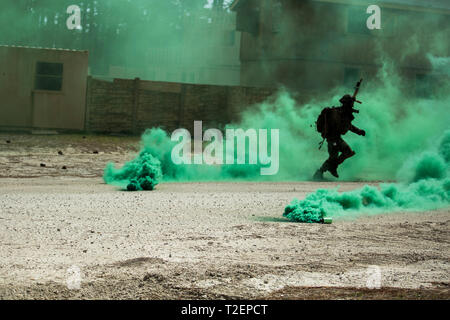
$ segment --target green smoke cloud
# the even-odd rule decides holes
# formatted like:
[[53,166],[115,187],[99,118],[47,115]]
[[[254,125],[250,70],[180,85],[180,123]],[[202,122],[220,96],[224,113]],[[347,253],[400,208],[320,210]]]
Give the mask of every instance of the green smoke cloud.
[[129,191],[153,190],[158,183],[162,176],[161,167],[161,162],[151,154],[151,153],[144,149],[140,153],[135,159],[127,163],[121,169],[116,169],[112,163],[109,163],[105,169],[104,178],[106,183],[113,184],[124,187]]
[[[402,82],[387,65],[380,74],[387,86],[382,89],[378,88],[372,92],[371,98],[379,98],[388,104],[372,102],[384,111],[370,109],[371,118],[363,117],[363,127],[370,127],[382,133],[385,139],[376,141],[369,139],[371,146],[377,146],[375,150],[366,149],[366,155],[352,162],[350,168],[357,168],[363,165],[376,166],[379,177],[394,177],[404,182],[395,184],[382,184],[378,187],[366,186],[360,189],[341,193],[336,189],[331,190],[321,189],[301,200],[295,199],[285,208],[283,215],[294,222],[321,222],[324,217],[357,217],[364,214],[373,214],[404,210],[432,210],[448,207],[450,199],[450,137],[448,108],[449,104],[449,85],[448,81],[450,58],[428,56],[435,73],[443,75],[445,80],[442,86],[428,99],[409,98],[400,90]],[[402,103],[407,102],[406,106],[398,105],[389,113],[387,108],[395,102]],[[383,162],[383,166],[377,165]]]
[[[139,78],[148,80],[237,85],[239,80],[239,34],[234,27],[234,14],[224,8],[229,1],[216,1],[208,5],[208,0],[33,0],[1,0],[0,5],[0,45],[11,45],[82,50],[88,50],[91,75],[124,78]],[[70,14],[66,13],[68,6],[77,5],[81,10],[81,27],[69,31],[66,24]],[[219,66],[230,66],[229,70],[217,68]]]
[[[448,107],[450,100],[448,93],[448,83],[438,92],[427,98],[420,98],[406,94],[404,90],[404,84],[388,63],[379,73],[379,83],[366,83],[362,88],[360,98],[363,102],[353,124],[367,131],[366,137],[360,137],[349,133],[344,137],[356,152],[356,156],[346,161],[339,169],[342,180],[406,180],[409,174],[402,174],[409,163],[424,151],[436,146],[444,131],[449,128],[449,120]],[[198,165],[174,165],[171,160],[171,151],[176,142],[170,140],[169,134],[160,129],[148,130],[142,137],[142,148],[160,161],[164,180],[190,181],[239,179],[244,180],[309,180],[313,173],[328,156],[324,149],[318,151],[318,144],[321,140],[313,125],[322,108],[331,105],[340,98],[343,88],[337,88],[331,98],[326,100],[316,99],[300,106],[287,90],[282,90],[272,99],[249,108],[242,113],[240,122],[228,126],[233,128],[279,129],[280,135],[279,156],[280,168],[278,174],[271,176],[260,176],[259,165],[224,165],[220,166]],[[432,169],[437,179],[442,177],[439,161],[430,156],[430,163],[418,168],[416,180]],[[441,144],[444,159],[448,159],[448,142]]]
[[410,183],[398,184],[381,184],[379,188],[365,185],[362,189],[339,193],[337,189],[330,190],[320,189],[301,200],[295,199],[285,209],[283,215],[294,222],[321,222],[324,217],[355,217],[365,214],[372,214],[403,210],[433,210],[448,207],[450,203],[450,181],[449,176],[450,162],[446,159],[450,137],[450,129],[443,136],[438,152],[426,152],[419,157],[413,168],[413,177]]
[[[415,170],[408,170],[424,150],[432,149],[449,126],[450,120],[448,109],[450,102],[448,43],[448,20],[445,16],[412,11],[407,15],[400,15],[396,10],[383,10],[383,29],[369,38],[360,37],[362,41],[338,41],[333,34],[326,34],[325,29],[345,33],[348,13],[346,6],[332,6],[306,0],[302,5],[305,10],[285,11],[280,23],[278,41],[271,49],[274,56],[289,57],[300,48],[304,48],[298,54],[305,59],[322,59],[323,50],[341,57],[341,51],[347,52],[357,60],[345,62],[359,64],[361,55],[368,56],[367,60],[374,63],[368,68],[358,99],[364,101],[353,123],[367,132],[366,138],[349,133],[344,138],[357,154],[339,167],[340,180],[390,180],[409,181],[414,178]],[[312,98],[298,97],[291,86],[279,91],[276,96],[258,105],[248,107],[240,116],[240,121],[231,125],[236,128],[280,129],[280,170],[275,176],[260,176],[259,165],[210,166],[202,165],[174,165],[170,159],[170,151],[174,144],[168,134],[156,129],[147,131],[142,138],[143,148],[151,148],[152,155],[160,160],[164,181],[220,180],[235,179],[258,181],[265,180],[307,180],[328,156],[325,148],[318,150],[318,143],[322,140],[314,128],[314,123],[322,108],[337,104],[340,97],[345,93],[349,93],[349,86],[341,86],[337,78],[325,82],[334,84],[331,90],[319,80],[319,72],[313,68],[300,74],[291,75],[303,89],[307,84],[319,94]],[[436,80],[435,85],[423,88],[416,84],[417,79],[405,77],[402,73],[413,60],[425,70],[433,66],[432,78]],[[274,65],[262,58],[263,72],[257,76],[271,83],[280,76],[273,70]],[[306,23],[300,30],[309,30],[313,32],[298,32],[298,23]],[[357,6],[358,12],[366,17],[364,6]],[[286,70],[286,80],[292,72]],[[314,12],[307,11],[310,6]],[[325,31],[324,36],[317,36]],[[434,172],[439,175],[439,168]],[[360,55],[352,55],[358,51]],[[421,173],[415,178],[420,179]]]

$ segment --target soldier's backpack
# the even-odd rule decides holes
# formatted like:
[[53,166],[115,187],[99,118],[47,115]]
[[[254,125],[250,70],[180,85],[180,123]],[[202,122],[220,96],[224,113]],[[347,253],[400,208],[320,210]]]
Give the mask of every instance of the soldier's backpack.
[[341,117],[340,108],[338,107],[325,107],[321,112],[316,122],[316,129],[321,135],[325,139],[330,137],[346,133],[346,129],[342,127],[343,121]]
[[332,108],[328,107],[325,107],[321,112],[318,117],[316,121],[316,129],[321,135],[324,139],[326,136],[328,126],[329,128],[331,118]]

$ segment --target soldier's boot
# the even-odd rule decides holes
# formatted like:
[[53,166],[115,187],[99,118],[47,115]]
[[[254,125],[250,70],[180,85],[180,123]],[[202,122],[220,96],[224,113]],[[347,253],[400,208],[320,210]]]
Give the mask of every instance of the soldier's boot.
[[316,181],[322,181],[324,179],[323,176],[323,171],[320,170],[322,169],[318,169],[313,176],[313,180]]
[[329,160],[326,160],[322,165],[315,173],[313,177],[313,180],[316,181],[322,181],[324,180],[323,175],[323,173],[327,171],[329,166]]
[[329,166],[331,167],[327,170],[334,176],[334,177],[339,178],[339,175],[337,171],[338,164],[337,163],[335,163]]
[[343,153],[334,161],[330,163],[328,170],[331,174],[337,178],[339,177],[339,175],[337,171],[338,166],[344,162],[347,159],[355,155],[355,153],[352,149],[351,151]]
[[334,177],[338,178],[339,176],[337,172],[337,168],[339,164],[337,158],[330,158],[332,159],[328,159],[321,168],[324,171],[329,171]]

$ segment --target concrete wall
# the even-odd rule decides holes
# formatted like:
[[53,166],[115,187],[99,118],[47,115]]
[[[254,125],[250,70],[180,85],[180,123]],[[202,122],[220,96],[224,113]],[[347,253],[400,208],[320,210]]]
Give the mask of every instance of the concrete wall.
[[[88,67],[88,53],[80,51],[0,46],[0,129],[49,129],[84,130],[85,114],[86,83]],[[63,63],[63,78],[61,91],[35,90],[36,62]]]
[[86,127],[88,131],[97,132],[130,133],[139,134],[148,128],[161,127],[169,131],[179,128],[186,128],[192,132],[194,120],[202,120],[205,128],[210,127],[219,128],[226,124],[237,120],[241,111],[246,107],[256,103],[261,102],[274,93],[274,89],[243,87],[200,85],[164,82],[144,81],[137,79],[133,80],[115,79],[111,82],[89,77],[88,83]]

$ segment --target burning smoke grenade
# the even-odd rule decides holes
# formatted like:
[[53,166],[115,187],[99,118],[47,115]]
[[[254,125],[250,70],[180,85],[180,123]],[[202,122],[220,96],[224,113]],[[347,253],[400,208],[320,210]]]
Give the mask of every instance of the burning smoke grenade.
[[151,153],[144,149],[140,153],[137,158],[127,163],[121,169],[116,169],[112,163],[108,164],[105,170],[104,179],[106,183],[113,184],[124,187],[129,191],[153,190],[158,183],[162,176],[161,169],[161,162],[151,154]]
[[409,183],[399,184],[382,184],[379,188],[366,185],[360,189],[340,193],[336,190],[319,189],[314,193],[310,194],[303,200],[294,199],[285,209],[283,215],[292,221],[301,222],[320,222],[325,217],[337,217],[341,216],[352,217],[362,214],[374,214],[388,211],[409,210],[430,210],[448,207],[450,199],[450,180],[448,176],[449,168],[450,130],[447,130],[437,152],[427,152],[421,155],[415,162],[412,172],[412,179]]
[[[361,89],[360,98],[363,102],[353,124],[367,131],[367,136],[361,137],[349,132],[344,138],[356,152],[356,156],[349,159],[338,169],[342,180],[398,180],[403,181],[412,180],[433,174],[436,179],[442,178],[442,173],[439,169],[445,158],[448,162],[448,142],[441,145],[441,161],[430,155],[424,155],[425,159],[417,168],[406,170],[405,163],[411,163],[411,158],[433,147],[448,127],[450,120],[448,109],[450,102],[448,82],[431,98],[409,97],[402,88],[402,83],[389,64],[385,62],[385,67],[380,71],[378,84],[367,82]],[[114,169],[113,164],[108,164],[105,174],[105,182],[123,184],[124,180],[137,179],[148,170],[142,170],[138,167],[145,163],[156,170],[154,174],[161,172],[163,181],[209,181],[213,180],[288,181],[309,180],[314,172],[328,156],[325,147],[318,151],[318,144],[322,139],[312,126],[323,107],[333,105],[347,89],[337,88],[331,99],[313,100],[300,107],[287,91],[280,90],[273,102],[267,101],[242,113],[242,120],[232,127],[262,129],[279,129],[280,137],[279,163],[281,167],[276,175],[260,176],[259,165],[174,165],[171,160],[171,151],[176,142],[171,141],[169,135],[161,129],[147,130],[142,136],[140,156],[119,170]],[[441,69],[445,70],[446,65],[439,59]],[[160,171],[156,169],[159,160]],[[409,177],[413,171],[416,177]],[[143,155],[148,155],[144,160]]]
[[[141,139],[141,150],[137,157],[131,161],[126,163],[122,168],[116,169],[113,163],[108,163],[104,172],[104,181],[109,184],[117,185],[130,191],[145,190],[152,190],[161,179],[165,181],[208,181],[234,179],[246,179],[251,177],[256,180],[259,175],[259,165],[242,165],[234,164],[227,165],[183,164],[177,165],[172,162],[171,154],[173,148],[178,142],[172,141],[168,133],[159,128],[153,128],[145,131]],[[151,188],[145,188],[148,184]]]
[[[380,190],[367,187],[364,192],[373,194],[373,198],[366,196],[361,208],[370,207],[367,201],[375,201],[377,196],[389,198],[386,205],[405,207],[399,195],[414,193],[414,188],[425,189],[433,178],[445,187],[441,168],[448,165],[448,153],[422,155],[424,150],[437,150],[437,143],[449,126],[450,87],[449,82],[450,58],[443,57],[448,51],[446,32],[442,26],[449,23],[426,16],[417,29],[434,31],[421,36],[412,30],[410,21],[403,21],[397,30],[403,34],[398,44],[399,50],[391,52],[388,45],[392,42],[389,37],[373,37],[378,44],[372,54],[379,66],[377,75],[365,78],[358,97],[363,103],[353,123],[367,133],[364,138],[349,132],[343,137],[357,154],[344,162],[338,169],[341,181],[400,180],[403,185],[391,185],[388,192],[385,186]],[[170,140],[169,134],[160,129],[147,130],[142,136],[140,157],[132,161],[134,170],[128,170],[128,163],[121,169],[116,169],[109,163],[105,171],[105,182],[126,186],[138,176],[141,154],[149,154],[160,162],[161,181],[212,181],[216,180],[283,181],[294,181],[309,180],[328,156],[325,147],[318,151],[318,144],[322,139],[313,126],[323,107],[336,105],[344,93],[352,93],[353,88],[340,86],[330,91],[323,91],[307,102],[299,105],[288,90],[280,90],[274,98],[246,109],[241,115],[241,120],[231,127],[246,129],[279,129],[279,170],[276,175],[260,176],[259,165],[174,165],[171,160],[171,151],[175,143]],[[428,55],[428,60],[436,75],[444,81],[432,87],[433,91],[425,90],[430,96],[419,97],[414,95],[414,80],[399,76],[397,68],[406,63],[408,56],[422,55],[425,50],[441,56]],[[310,40],[307,34],[297,34],[286,34],[286,39],[297,39],[306,46],[317,42],[315,36]],[[313,73],[300,78],[301,82],[313,82],[317,79]],[[343,208],[358,207],[350,197],[344,203]],[[347,199],[347,193],[343,195],[335,191],[325,192]],[[279,50],[290,50],[291,41],[285,40],[286,47]],[[318,192],[314,197],[325,197],[324,192]],[[286,32],[297,29],[284,26]],[[344,18],[329,21],[348,21]],[[423,158],[422,162],[416,159],[418,155]],[[314,214],[312,214],[309,220],[314,221]],[[127,176],[124,172],[135,172]],[[415,203],[412,198],[408,203]],[[352,47],[346,47],[350,52]]]
[[[379,107],[383,112],[379,113],[379,109],[368,109],[371,118],[362,118],[363,128],[373,128],[368,131],[376,134],[377,138],[369,134],[369,141],[361,148],[363,155],[357,159],[350,159],[351,167],[357,168],[362,166],[376,168],[377,176],[386,179],[395,172],[395,177],[403,183],[399,184],[382,184],[379,188],[368,186],[353,191],[340,193],[336,190],[321,189],[309,195],[303,200],[294,199],[285,209],[283,216],[295,222],[321,222],[324,217],[355,217],[361,214],[372,214],[402,210],[430,210],[448,207],[450,199],[450,138],[448,105],[450,106],[449,83],[447,80],[442,87],[442,91],[429,99],[402,100],[398,87],[391,82],[386,88],[371,93],[373,98],[379,98],[386,104],[370,105]],[[450,58],[437,58],[430,55],[428,57],[434,69],[446,79],[450,76]],[[389,113],[386,106],[394,106],[395,112]],[[400,106],[407,101],[408,109]],[[383,93],[387,94],[384,98],[379,95]],[[433,141],[441,141],[437,146]],[[369,145],[373,149],[364,149]],[[395,117],[395,113],[402,116]]]

